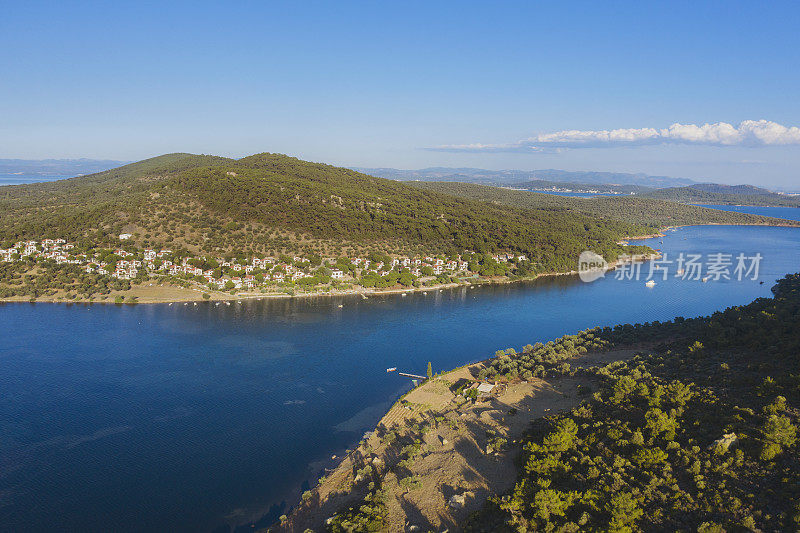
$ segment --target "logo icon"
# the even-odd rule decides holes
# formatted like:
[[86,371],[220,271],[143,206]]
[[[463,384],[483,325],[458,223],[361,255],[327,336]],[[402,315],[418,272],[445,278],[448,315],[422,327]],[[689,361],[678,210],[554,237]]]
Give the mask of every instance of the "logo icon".
[[578,272],[580,279],[584,282],[592,282],[600,278],[604,277],[608,267],[607,261],[600,255],[592,251],[582,251],[579,257],[578,266]]

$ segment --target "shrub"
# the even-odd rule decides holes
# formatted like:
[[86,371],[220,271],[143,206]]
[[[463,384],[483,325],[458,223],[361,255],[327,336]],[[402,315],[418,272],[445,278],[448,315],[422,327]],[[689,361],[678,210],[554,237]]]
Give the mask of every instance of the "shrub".
[[421,488],[422,484],[421,479],[416,475],[412,475],[403,478],[398,481],[398,484],[403,488],[407,490],[415,490]]

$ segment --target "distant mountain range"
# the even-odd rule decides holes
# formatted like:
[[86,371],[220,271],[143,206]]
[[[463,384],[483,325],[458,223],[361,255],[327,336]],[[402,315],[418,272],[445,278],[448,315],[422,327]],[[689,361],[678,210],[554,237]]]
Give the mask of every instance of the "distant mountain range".
[[[630,194],[685,203],[734,204],[786,206],[800,206],[800,197],[782,194],[750,185],[726,185],[711,183],[699,183],[689,179],[647,175],[642,173],[624,173],[556,170],[552,169],[524,171],[520,170],[491,170],[472,168],[431,167],[417,170],[353,167],[351,169],[368,175],[399,181],[455,182],[508,187],[539,191],[564,191],[598,193]],[[53,181],[59,179],[102,172],[129,164],[123,161],[84,159],[48,159],[42,160],[0,159],[0,185],[6,185]]]
[[510,170],[491,170],[468,168],[431,167],[417,170],[404,170],[389,168],[360,168],[356,170],[367,174],[401,181],[454,182],[507,187],[546,192],[567,191],[581,193],[606,193],[630,195],[690,204],[712,204],[778,206],[800,207],[800,196],[792,196],[749,185],[727,185],[712,183],[699,183],[689,179],[647,175],[642,173],[624,173],[556,170],[552,169],[530,171]]
[[[639,194],[587,199],[561,196],[511,188],[504,188],[477,184],[453,182],[415,181],[409,185],[425,190],[496,205],[504,205],[525,209],[573,212],[601,220],[611,220],[646,226],[653,228],[647,233],[655,233],[657,229],[665,226],[707,224],[759,224],[768,223],[765,218],[746,214],[705,208],[672,201],[645,197]],[[769,223],[778,224],[781,222],[773,219]],[[731,213],[737,215],[735,218],[730,217]],[[660,190],[681,190],[677,188]]]
[[570,171],[551,169],[525,171],[521,170],[491,170],[472,168],[460,168],[434,167],[416,170],[406,170],[390,168],[372,168],[354,167],[353,169],[363,173],[395,180],[454,181],[492,185],[514,185],[538,180],[595,185],[633,185],[654,188],[675,187],[693,185],[695,181],[684,178],[675,178],[664,176],[653,176],[641,173],[625,173],[582,171]]

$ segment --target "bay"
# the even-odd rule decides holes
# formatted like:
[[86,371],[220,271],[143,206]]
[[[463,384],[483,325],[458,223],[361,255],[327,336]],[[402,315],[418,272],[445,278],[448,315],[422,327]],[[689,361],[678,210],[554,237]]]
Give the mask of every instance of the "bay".
[[530,282],[384,296],[266,300],[217,305],[210,303],[137,306],[0,303],[0,529],[7,531],[79,530],[84,531],[212,531],[267,524],[299,499],[300,491],[318,476],[333,454],[339,455],[370,429],[399,395],[410,387],[409,381],[384,370],[389,367],[423,375],[429,360],[436,372],[490,357],[495,350],[543,341],[594,326],[704,315],[769,294],[774,280],[800,269],[800,228],[703,226],[678,228],[662,239],[643,241],[675,259],[680,254],[762,254],[757,280],[686,281],[671,276],[645,288],[644,278],[619,280],[613,271],[593,283],[582,283],[577,276],[559,276]]

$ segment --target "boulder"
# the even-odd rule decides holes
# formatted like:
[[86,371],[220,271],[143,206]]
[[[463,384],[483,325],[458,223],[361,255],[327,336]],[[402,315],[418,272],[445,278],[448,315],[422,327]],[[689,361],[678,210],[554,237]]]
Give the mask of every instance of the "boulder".
[[456,509],[460,509],[464,507],[466,503],[466,498],[464,494],[455,494],[449,499],[448,504],[450,508]]

